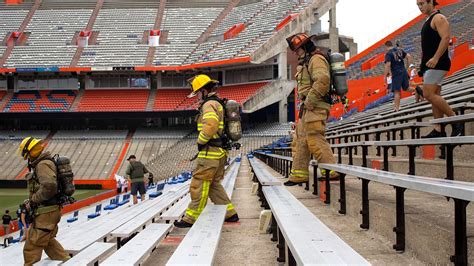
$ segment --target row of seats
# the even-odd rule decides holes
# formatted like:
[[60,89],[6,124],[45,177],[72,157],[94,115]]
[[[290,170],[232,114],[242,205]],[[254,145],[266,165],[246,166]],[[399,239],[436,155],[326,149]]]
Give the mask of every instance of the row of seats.
[[[104,89],[102,90],[85,90],[75,111],[79,112],[108,111],[145,111],[149,99],[150,90],[136,89]],[[68,112],[77,94],[76,90],[20,90],[13,95],[9,102],[5,105],[4,112]],[[198,102],[198,98],[186,98],[190,92],[189,89],[159,89],[156,94],[153,107],[153,111],[167,111],[196,109]],[[249,84],[224,86],[218,90],[221,97],[235,100],[239,103],[242,104],[257,92],[261,88],[267,84],[266,82]],[[0,101],[7,92],[5,91],[0,91]]]
[[145,110],[148,100],[149,90],[142,90],[138,89],[136,90],[86,90],[76,110],[76,111],[81,112],[104,111],[141,111]]
[[[163,44],[156,48],[152,65],[178,65],[219,60],[248,55],[269,39],[272,35],[277,24],[289,14],[298,13],[308,5],[309,1],[294,1],[272,0],[250,3],[235,7],[213,33],[209,42],[198,45],[194,42],[203,34],[224,9],[219,4],[214,7],[198,7],[198,2],[194,8],[185,7],[177,8],[167,5],[162,19],[161,30],[167,31],[167,44]],[[134,8],[130,3],[117,3],[117,7],[113,9],[114,3],[106,3],[96,18],[93,28],[98,34],[95,44],[85,48],[77,66],[143,66],[146,62],[149,48],[146,42],[146,31],[153,29],[157,12],[156,3],[145,9],[142,4]],[[44,4],[35,13],[25,31],[30,33],[25,46],[15,46],[4,67],[37,67],[54,66],[65,67],[69,66],[78,48],[72,42],[78,32],[85,29],[93,11],[90,7],[90,2],[78,5],[76,10],[70,2],[63,4],[53,1],[55,3]],[[9,32],[18,30],[28,10],[6,10],[0,13],[0,39]],[[245,22],[248,26],[237,38],[222,41],[222,34],[235,23]],[[188,14],[192,14],[192,24],[189,18]]]
[[70,90],[54,90],[38,91],[22,90],[15,93],[6,105],[3,111],[6,112],[65,112],[69,111],[69,109],[76,96],[76,91]]

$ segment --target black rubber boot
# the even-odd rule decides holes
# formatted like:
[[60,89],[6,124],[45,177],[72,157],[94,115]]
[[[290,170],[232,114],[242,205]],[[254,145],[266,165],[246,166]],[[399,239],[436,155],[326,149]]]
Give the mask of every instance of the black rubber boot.
[[180,228],[189,228],[193,226],[194,225],[187,222],[182,220],[182,221],[177,222],[179,221],[174,222],[174,226]]
[[226,219],[225,218],[225,222],[238,222],[239,220],[238,214],[235,214],[230,217]]

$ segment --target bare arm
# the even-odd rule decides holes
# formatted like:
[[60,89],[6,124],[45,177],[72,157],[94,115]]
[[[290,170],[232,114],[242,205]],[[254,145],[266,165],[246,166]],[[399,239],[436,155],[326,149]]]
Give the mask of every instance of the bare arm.
[[426,65],[431,68],[434,68],[437,64],[440,58],[444,53],[447,49],[449,45],[450,35],[451,35],[449,23],[447,19],[442,15],[438,15],[433,18],[434,30],[436,30],[437,31],[441,38],[441,40],[437,50],[434,56],[428,61]]
[[26,217],[25,213],[22,212],[20,216],[21,221],[25,227],[26,228],[27,228],[27,224],[25,218]]
[[406,56],[408,65],[411,65],[413,62],[413,56],[410,55],[412,54],[407,53]]
[[387,62],[386,64],[385,62],[384,75],[384,81],[386,81],[386,77],[390,74],[391,64],[391,62]]

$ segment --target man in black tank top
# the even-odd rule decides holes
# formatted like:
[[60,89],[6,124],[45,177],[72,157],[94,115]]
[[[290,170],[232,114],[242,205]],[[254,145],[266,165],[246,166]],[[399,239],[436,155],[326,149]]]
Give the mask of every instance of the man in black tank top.
[[[448,49],[450,38],[450,26],[446,17],[439,12],[435,7],[438,3],[434,0],[417,0],[417,4],[421,12],[428,16],[422,28],[421,34],[422,60],[419,73],[423,78],[423,97],[432,104],[433,118],[441,118],[445,115],[450,116],[456,115],[447,102],[440,96],[442,80],[450,68],[451,64],[448,53]],[[436,125],[433,131],[423,138],[445,137],[447,135],[441,132],[440,126]],[[452,136],[461,136],[464,130],[462,124],[452,124]]]

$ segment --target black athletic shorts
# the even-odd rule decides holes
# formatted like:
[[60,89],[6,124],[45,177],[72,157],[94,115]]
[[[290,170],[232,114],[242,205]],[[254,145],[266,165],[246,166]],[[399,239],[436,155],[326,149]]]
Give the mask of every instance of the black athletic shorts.
[[392,83],[391,87],[392,91],[400,91],[401,89],[406,90],[409,88],[409,78],[407,73],[405,72],[398,74],[393,74],[392,77]]
[[136,196],[138,191],[140,194],[141,195],[145,195],[146,191],[144,182],[135,182],[131,184],[131,194],[135,196]]

